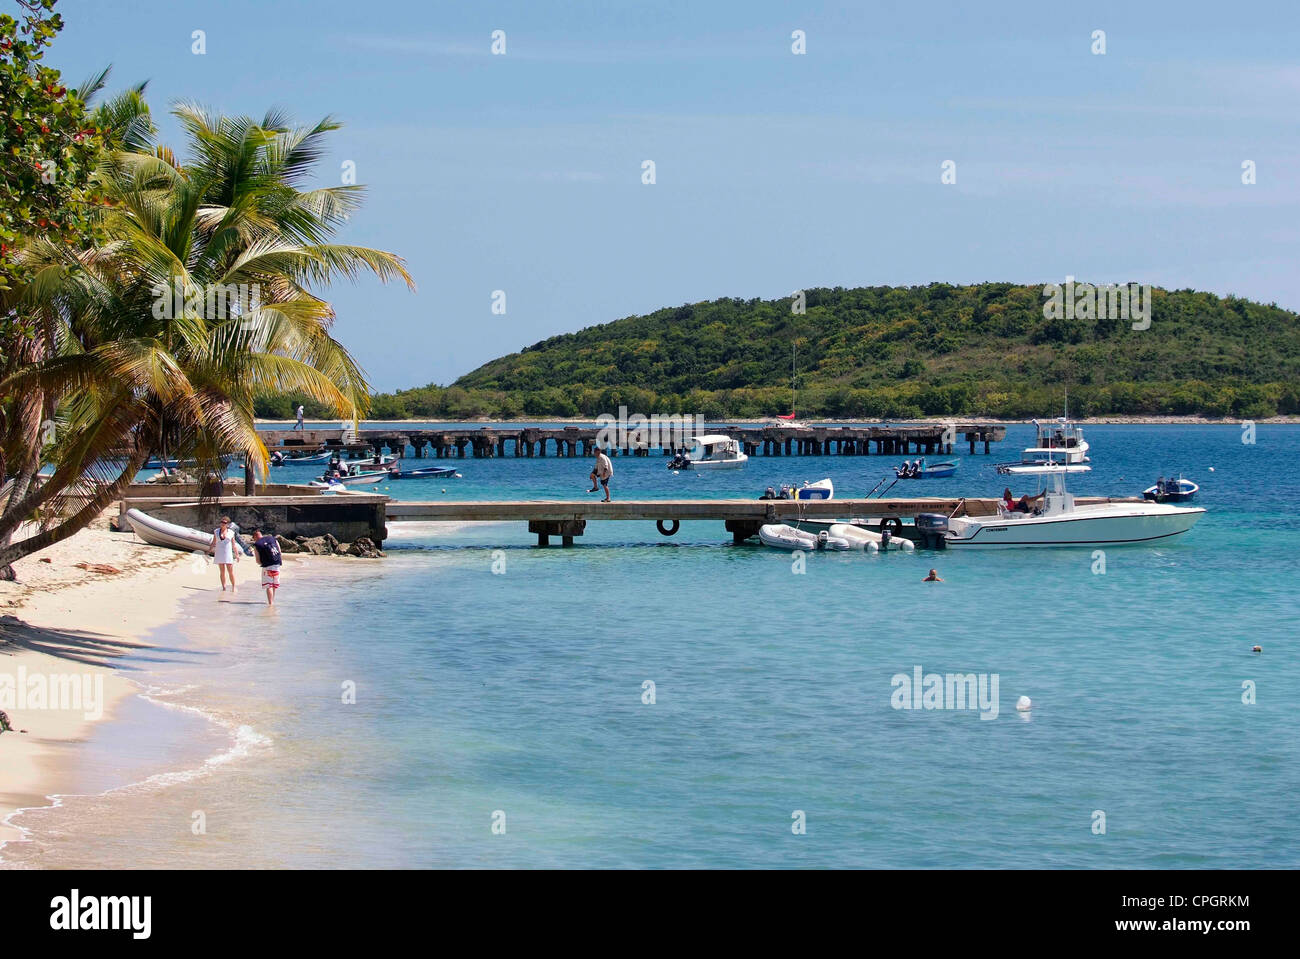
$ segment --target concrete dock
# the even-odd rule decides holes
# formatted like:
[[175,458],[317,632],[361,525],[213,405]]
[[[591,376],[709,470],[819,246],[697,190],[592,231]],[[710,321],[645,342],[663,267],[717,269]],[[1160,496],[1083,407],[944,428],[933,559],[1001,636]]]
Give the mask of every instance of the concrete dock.
[[[388,502],[387,521],[528,522],[529,532],[537,534],[539,547],[548,545],[550,537],[559,535],[564,545],[571,545],[574,538],[584,534],[587,521],[653,521],[664,535],[673,535],[682,521],[722,521],[736,544],[756,534],[762,525],[770,523],[792,523],[801,520],[914,519],[920,512],[977,516],[997,515],[998,498],[886,498],[880,499],[810,500],[631,500],[606,503],[595,501],[472,501]],[[1119,501],[1103,497],[1078,497],[1079,505]]]

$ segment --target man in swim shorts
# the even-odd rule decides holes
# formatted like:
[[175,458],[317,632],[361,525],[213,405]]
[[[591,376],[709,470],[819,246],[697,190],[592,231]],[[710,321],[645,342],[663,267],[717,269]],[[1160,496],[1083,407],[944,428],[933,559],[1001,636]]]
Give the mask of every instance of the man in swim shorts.
[[279,581],[282,557],[278,543],[273,535],[267,535],[259,528],[254,530],[254,540],[253,545],[261,571],[261,585],[265,590],[268,606],[273,606],[275,592],[279,587]]

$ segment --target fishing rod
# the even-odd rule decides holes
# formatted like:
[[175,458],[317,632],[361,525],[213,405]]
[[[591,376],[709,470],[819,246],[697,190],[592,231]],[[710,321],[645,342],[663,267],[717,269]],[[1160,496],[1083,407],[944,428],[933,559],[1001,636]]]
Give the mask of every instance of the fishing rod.
[[895,478],[894,482],[890,483],[884,490],[883,489],[877,498],[882,498],[898,481],[899,478]]
[[869,491],[865,498],[870,498],[881,486],[884,483],[888,480],[888,476],[886,475],[875,485],[871,491]]

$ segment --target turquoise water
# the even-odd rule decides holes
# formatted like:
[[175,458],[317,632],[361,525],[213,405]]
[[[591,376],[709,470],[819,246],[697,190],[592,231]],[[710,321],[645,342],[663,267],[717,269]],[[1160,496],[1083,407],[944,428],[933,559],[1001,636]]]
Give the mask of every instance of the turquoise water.
[[[1207,516],[1176,545],[1107,550],[1103,574],[1090,550],[810,555],[801,574],[789,554],[730,542],[720,523],[690,523],[666,539],[648,523],[592,523],[575,548],[538,550],[521,524],[448,528],[393,523],[388,559],[289,567],[276,614],[255,603],[214,603],[209,581],[199,579],[179,630],[154,639],[177,651],[140,667],[162,702],[203,709],[227,741],[181,760],[161,779],[147,747],[185,713],[156,706],[102,726],[96,741],[129,787],[23,817],[33,841],[4,850],[10,860],[24,865],[369,866],[1295,867],[1298,859],[1292,801],[1300,786],[1293,709],[1300,683],[1294,640],[1300,428],[1262,425],[1252,446],[1235,426],[1090,427],[1095,472],[1071,485],[1077,493],[1132,494],[1173,470],[1198,481]],[[840,497],[870,490],[894,458],[754,458],[742,472],[670,475],[660,457],[615,460],[614,496],[755,496],[768,484],[832,477]],[[392,485],[403,498],[583,498],[589,460],[457,460],[463,479]],[[999,711],[892,709],[893,676],[924,672],[996,674]],[[956,478],[897,484],[895,494],[997,495],[1006,483],[991,467],[1029,443],[1031,427],[1014,427],[992,456],[964,456]],[[205,812],[208,833],[195,837],[189,825],[196,809]],[[1243,705],[1243,681],[1255,683],[1257,703]],[[356,704],[340,701],[347,681],[356,683]],[[806,834],[791,832],[796,810],[805,814]],[[655,683],[655,703],[642,702],[644,682]],[[496,812],[505,812],[505,834],[491,831]],[[1105,813],[1105,835],[1092,832],[1097,810]],[[946,582],[920,582],[932,565]]]

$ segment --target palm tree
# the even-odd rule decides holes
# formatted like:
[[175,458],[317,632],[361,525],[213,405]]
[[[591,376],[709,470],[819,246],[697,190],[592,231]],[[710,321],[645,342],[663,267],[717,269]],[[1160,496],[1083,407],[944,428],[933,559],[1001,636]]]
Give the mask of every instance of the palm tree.
[[[260,121],[216,115],[190,103],[173,110],[186,132],[190,162],[182,164],[152,142],[152,125],[133,124],[106,156],[99,175],[106,202],[101,219],[104,243],[74,254],[38,238],[23,252],[38,269],[11,305],[36,323],[39,351],[32,361],[0,378],[0,395],[38,397],[46,410],[57,410],[58,441],[45,449],[55,474],[39,486],[21,472],[0,520],[0,568],[78,532],[119,495],[152,452],[197,459],[200,471],[217,467],[221,454],[236,454],[264,475],[268,454],[254,427],[253,400],[261,392],[290,392],[316,400],[347,419],[365,412],[370,390],[363,373],[342,345],[330,336],[334,310],[313,291],[341,277],[354,280],[365,272],[414,285],[398,255],[329,242],[361,201],[363,188],[354,185],[302,190],[336,122],[328,118],[310,127],[294,128],[282,114],[270,112]],[[20,523],[38,508],[57,516],[34,535],[8,545]],[[129,124],[139,113],[117,102]]]

